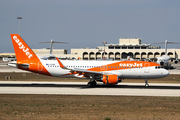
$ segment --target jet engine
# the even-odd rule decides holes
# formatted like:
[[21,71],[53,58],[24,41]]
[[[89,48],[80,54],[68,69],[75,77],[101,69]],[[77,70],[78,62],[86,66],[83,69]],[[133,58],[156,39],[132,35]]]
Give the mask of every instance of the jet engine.
[[102,77],[103,83],[113,85],[119,83],[117,82],[121,82],[121,79],[117,77],[119,76],[117,75],[103,75],[103,79]]
[[180,61],[177,60],[175,60],[174,63],[176,64]]

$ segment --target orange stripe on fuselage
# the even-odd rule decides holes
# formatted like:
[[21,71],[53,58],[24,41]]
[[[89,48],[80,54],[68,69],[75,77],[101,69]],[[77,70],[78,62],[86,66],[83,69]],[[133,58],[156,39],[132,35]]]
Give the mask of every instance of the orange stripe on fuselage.
[[87,69],[87,70],[91,71],[95,71],[99,72],[104,71],[121,70],[128,69],[139,68],[148,67],[157,66],[161,66],[158,64],[153,62],[141,61],[122,61],[114,63],[110,64],[104,65],[98,67]]

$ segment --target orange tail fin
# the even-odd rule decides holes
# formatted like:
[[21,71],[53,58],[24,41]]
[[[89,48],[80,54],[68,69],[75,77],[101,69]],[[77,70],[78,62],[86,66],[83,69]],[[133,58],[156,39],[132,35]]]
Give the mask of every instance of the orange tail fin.
[[36,55],[26,43],[21,37],[19,34],[11,34],[12,44],[13,42],[14,49],[16,56],[17,62],[23,61],[27,61],[31,60],[38,59],[38,57]]

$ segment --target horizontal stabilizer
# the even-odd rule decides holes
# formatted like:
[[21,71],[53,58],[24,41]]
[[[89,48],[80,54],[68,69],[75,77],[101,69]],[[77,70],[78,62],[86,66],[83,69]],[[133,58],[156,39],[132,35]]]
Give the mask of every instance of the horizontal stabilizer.
[[[58,43],[69,44],[68,42],[59,42],[53,41],[53,43]],[[52,43],[50,42],[38,42],[41,43]]]
[[8,66],[15,67],[17,68],[18,66],[24,68],[29,68],[29,64],[17,64],[17,61],[11,61],[13,62],[8,62]]
[[11,61],[10,63],[9,61],[7,65],[12,67],[16,67],[17,69],[17,61]]

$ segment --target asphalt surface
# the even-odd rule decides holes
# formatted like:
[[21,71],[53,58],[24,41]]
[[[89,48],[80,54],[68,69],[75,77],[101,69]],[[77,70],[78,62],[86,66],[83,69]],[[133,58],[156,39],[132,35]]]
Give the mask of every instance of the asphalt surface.
[[9,81],[1,81],[0,84],[0,94],[52,94],[71,95],[110,95],[139,96],[176,96],[180,97],[180,84],[169,84],[151,83],[149,87],[145,88],[144,83],[120,83],[117,85],[103,85],[102,83],[98,83],[96,87],[91,88],[87,87],[87,83],[85,82],[37,82]]
[[[103,85],[102,83],[98,83],[96,87],[91,88],[87,87],[87,83],[85,82],[37,82],[9,81],[0,81],[0,94],[53,94],[74,95],[115,95],[136,96],[180,96],[180,84],[172,84],[152,83],[148,85],[151,85],[147,88],[146,88],[144,83],[120,83],[117,85]],[[25,72],[25,71],[15,68],[7,66],[6,63],[0,63],[0,72]],[[180,74],[180,64],[172,64],[175,68],[176,69],[169,70],[170,74]]]

